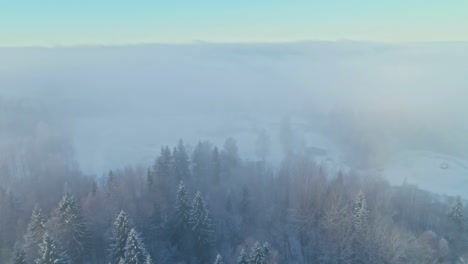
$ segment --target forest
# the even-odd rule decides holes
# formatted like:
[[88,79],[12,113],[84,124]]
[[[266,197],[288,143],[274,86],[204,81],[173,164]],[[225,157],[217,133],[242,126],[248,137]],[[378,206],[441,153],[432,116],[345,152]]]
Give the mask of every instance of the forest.
[[82,173],[62,138],[52,136],[35,144],[0,162],[0,262],[7,264],[141,264],[185,263],[189,264],[224,263],[228,264],[305,263],[340,264],[411,263],[468,263],[467,232],[462,198],[435,194],[422,190],[411,184],[391,185],[380,175],[351,170],[330,173],[308,153],[287,151],[280,164],[274,165],[265,158],[268,147],[268,138],[260,136],[257,142],[257,158],[243,158],[234,139],[229,137],[221,147],[204,140],[191,147],[181,140],[173,146],[163,146],[152,164],[112,168],[103,176],[89,176]]

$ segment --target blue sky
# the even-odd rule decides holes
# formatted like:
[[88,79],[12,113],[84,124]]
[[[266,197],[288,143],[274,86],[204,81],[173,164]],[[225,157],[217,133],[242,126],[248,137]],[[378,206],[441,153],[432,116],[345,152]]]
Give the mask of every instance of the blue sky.
[[196,41],[223,42],[266,42],[312,40],[349,40],[382,42],[435,41],[468,41],[468,1],[464,0],[435,1],[431,0],[395,0],[391,1],[323,0],[246,0],[228,1],[216,0],[168,1],[136,1],[104,0],[95,1],[45,0],[20,0],[10,1],[0,0],[0,46],[42,46],[96,44],[104,45],[150,43],[188,43]]

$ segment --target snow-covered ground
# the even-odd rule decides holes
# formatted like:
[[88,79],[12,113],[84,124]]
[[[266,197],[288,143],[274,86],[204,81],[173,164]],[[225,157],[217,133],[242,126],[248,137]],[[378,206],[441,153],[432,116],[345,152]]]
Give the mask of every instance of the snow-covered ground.
[[433,152],[423,151],[406,150],[399,152],[390,159],[383,170],[383,175],[393,184],[402,184],[405,180],[409,183],[416,184],[422,189],[442,194],[455,195],[460,195],[468,199],[468,161],[458,157]]

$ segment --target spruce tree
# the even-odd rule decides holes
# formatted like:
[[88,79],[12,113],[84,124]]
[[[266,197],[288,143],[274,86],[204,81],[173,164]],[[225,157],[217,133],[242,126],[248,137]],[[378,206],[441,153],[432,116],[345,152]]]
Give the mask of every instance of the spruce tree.
[[250,262],[250,258],[247,252],[243,247],[240,252],[240,254],[238,258],[237,259],[237,264],[249,264]]
[[149,190],[152,190],[154,183],[154,179],[153,175],[154,176],[150,168],[148,168],[147,171],[147,185]]
[[118,263],[120,259],[124,260],[125,248],[127,239],[131,229],[133,228],[133,224],[125,212],[122,210],[117,216],[114,222],[113,226],[111,242],[110,249],[110,257],[111,263]]
[[88,233],[84,216],[80,205],[70,191],[66,190],[65,194],[60,202],[57,209],[56,208],[57,223],[59,238],[65,249],[73,262],[78,264],[82,262],[85,253],[87,248]]
[[27,264],[26,258],[26,254],[24,250],[19,244],[15,245],[14,249],[11,263],[14,264]]
[[451,208],[449,214],[450,219],[456,224],[458,228],[463,229],[464,218],[463,209],[463,205],[460,196],[456,197],[456,198],[455,202]]
[[147,254],[146,259],[144,263],[145,264],[154,264],[154,263],[150,255],[151,254]]
[[212,154],[212,174],[213,180],[212,180],[214,184],[218,184],[220,183],[221,171],[221,165],[219,152],[217,147],[215,147]]
[[39,256],[36,260],[36,264],[69,264],[71,263],[66,253],[59,249],[59,246],[53,237],[50,236],[48,232],[45,232],[42,242],[40,245]]
[[45,226],[45,219],[40,208],[37,205],[33,210],[30,222],[28,225],[27,230],[25,236],[25,244],[26,258],[29,263],[33,262],[38,256],[39,245],[42,241],[45,231],[46,231]]
[[155,163],[154,167],[154,171],[159,180],[164,181],[162,182],[167,182],[168,179],[170,179],[173,173],[173,158],[170,149],[166,146],[167,147],[162,147],[161,150],[160,154]]
[[367,258],[367,250],[365,249],[366,243],[366,236],[368,228],[368,217],[367,202],[364,193],[360,191],[354,201],[354,205],[352,215],[352,244],[351,246],[353,254],[353,263],[360,263],[364,262]]
[[174,217],[174,238],[176,243],[180,242],[187,234],[190,228],[190,215],[191,207],[188,199],[186,190],[183,181],[180,181],[176,196],[176,205]]
[[148,254],[139,234],[135,229],[131,229],[131,230],[128,236],[125,248],[125,264],[145,264],[145,261],[147,261]]
[[253,247],[250,259],[250,263],[253,264],[265,264],[265,258],[266,260],[265,251],[261,244],[257,241]]
[[368,217],[367,202],[364,194],[361,190],[355,199],[354,203],[353,214],[353,227],[355,232],[358,233],[365,229],[367,227]]
[[200,263],[206,262],[206,258],[210,248],[212,240],[212,236],[213,230],[211,221],[208,215],[208,212],[206,204],[202,197],[200,192],[198,191],[193,201],[191,210],[190,215],[190,225],[191,225],[195,251],[197,255],[197,261]]
[[218,253],[215,260],[214,264],[224,264],[223,261],[222,256]]
[[174,164],[174,173],[176,177],[177,180],[180,181],[184,179],[187,179],[190,175],[190,163],[189,158],[182,140],[180,139],[176,148],[175,148],[173,152]]
[[112,170],[110,170],[108,174],[106,185],[106,193],[108,198],[111,198],[112,196],[115,192],[118,186],[116,177],[115,176]]
[[96,182],[93,178],[91,185],[91,188],[90,192],[93,196],[97,193],[98,189],[98,187]]

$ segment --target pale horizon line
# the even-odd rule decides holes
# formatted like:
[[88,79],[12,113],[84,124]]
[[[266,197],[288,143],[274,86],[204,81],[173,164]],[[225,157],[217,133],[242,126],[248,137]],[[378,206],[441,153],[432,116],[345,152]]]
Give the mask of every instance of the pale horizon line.
[[102,43],[96,42],[69,44],[42,44],[20,45],[2,45],[0,42],[0,48],[4,49],[27,48],[51,49],[58,48],[98,48],[127,47],[150,46],[181,46],[204,45],[264,45],[287,44],[321,43],[355,43],[383,45],[426,45],[449,44],[468,44],[468,40],[451,40],[429,41],[389,41],[367,40],[343,39],[304,39],[300,40],[289,40],[267,41],[220,41],[198,40],[175,42],[160,42],[156,41],[144,42]]

